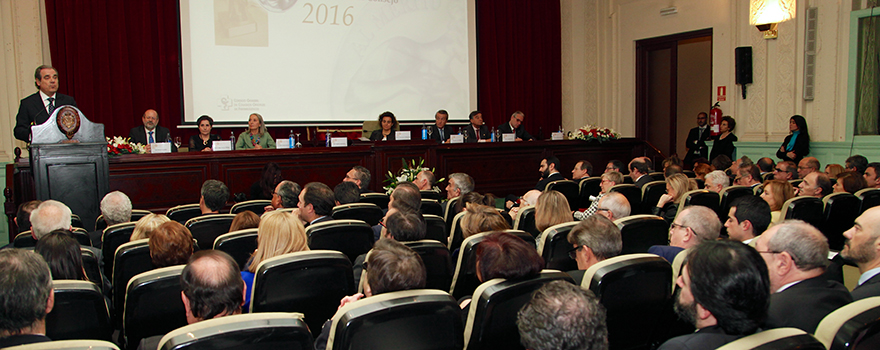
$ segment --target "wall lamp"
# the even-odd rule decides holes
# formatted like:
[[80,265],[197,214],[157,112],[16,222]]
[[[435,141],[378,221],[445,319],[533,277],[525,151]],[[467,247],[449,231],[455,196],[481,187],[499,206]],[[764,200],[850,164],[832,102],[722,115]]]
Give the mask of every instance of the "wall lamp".
[[791,19],[795,17],[796,4],[796,0],[750,0],[749,23],[756,26],[758,30],[762,32],[765,39],[775,39],[778,37],[777,24]]

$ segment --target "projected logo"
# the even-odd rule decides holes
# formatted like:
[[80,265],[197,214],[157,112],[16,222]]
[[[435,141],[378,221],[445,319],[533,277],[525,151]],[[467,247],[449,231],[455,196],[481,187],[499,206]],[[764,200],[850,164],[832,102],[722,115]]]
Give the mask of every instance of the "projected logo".
[[232,99],[228,96],[225,96],[220,99],[220,106],[218,106],[222,109],[220,110],[227,111],[231,110],[234,104]]
[[262,7],[268,11],[273,12],[280,13],[289,10],[292,6],[296,4],[297,0],[260,0],[259,2]]

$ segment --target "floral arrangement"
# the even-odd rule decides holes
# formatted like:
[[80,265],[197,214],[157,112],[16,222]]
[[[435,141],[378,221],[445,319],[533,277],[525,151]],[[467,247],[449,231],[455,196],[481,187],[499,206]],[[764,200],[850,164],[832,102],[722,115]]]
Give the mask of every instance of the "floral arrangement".
[[129,138],[125,138],[117,136],[111,138],[106,136],[106,140],[108,145],[108,154],[112,156],[124,154],[142,154],[146,153],[145,146],[138,143],[132,143]]
[[591,125],[586,125],[575,132],[574,139],[587,141],[596,140],[600,142],[600,143],[609,140],[615,140],[621,138],[620,134],[609,128],[603,128]]
[[[383,187],[388,195],[395,189],[400,182],[407,182],[405,181],[414,182],[420,172],[426,170],[434,172],[434,168],[428,168],[424,167],[424,160],[420,156],[418,162],[414,159],[409,162],[405,159],[402,158],[402,167],[397,176],[395,176],[390,170],[386,175],[386,179],[383,181],[388,183],[388,185]],[[436,181],[438,183],[446,179],[442,178]]]

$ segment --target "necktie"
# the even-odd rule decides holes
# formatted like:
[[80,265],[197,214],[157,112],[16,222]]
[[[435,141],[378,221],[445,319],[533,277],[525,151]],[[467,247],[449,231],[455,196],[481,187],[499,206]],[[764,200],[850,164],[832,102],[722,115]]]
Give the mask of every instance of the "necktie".
[[154,143],[153,131],[150,131],[148,132],[149,136],[148,143]]
[[441,140],[443,140],[444,139],[443,128],[438,128],[440,139]]
[[47,107],[47,109],[50,116],[53,112],[55,108],[54,103],[55,98],[53,97],[49,97],[48,99],[49,103]]

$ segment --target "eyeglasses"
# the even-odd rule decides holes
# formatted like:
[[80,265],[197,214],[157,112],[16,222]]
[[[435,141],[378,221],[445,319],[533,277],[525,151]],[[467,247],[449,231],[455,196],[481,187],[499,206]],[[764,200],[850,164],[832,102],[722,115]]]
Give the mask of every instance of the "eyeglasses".
[[676,223],[672,223],[670,226],[670,231],[674,230],[675,228],[690,229],[691,229],[690,227],[682,225]]
[[773,251],[761,251],[759,250],[756,252],[760,253],[777,254],[781,253],[783,252]]
[[787,170],[776,168],[775,167],[775,171],[780,172],[784,172]]
[[568,254],[571,259],[576,260],[577,252],[581,250],[584,246],[582,245],[580,246],[578,246],[569,250],[568,249]]
[[384,222],[384,220],[381,220],[379,223],[379,225],[383,226],[381,227],[385,227],[387,228]]

